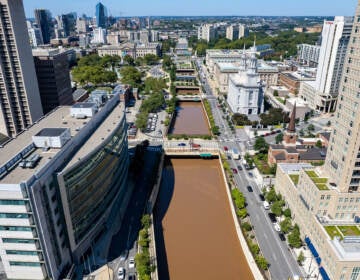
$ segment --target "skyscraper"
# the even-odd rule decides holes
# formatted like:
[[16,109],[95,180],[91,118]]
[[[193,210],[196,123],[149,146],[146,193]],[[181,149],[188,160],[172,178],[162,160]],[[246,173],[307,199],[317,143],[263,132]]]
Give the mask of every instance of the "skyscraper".
[[334,129],[330,141],[330,145],[326,161],[326,169],[329,173],[331,180],[338,189],[342,192],[359,192],[360,176],[360,139],[359,135],[360,131],[360,91],[359,93],[360,77],[356,66],[360,64],[359,44],[360,40],[360,7],[359,5],[356,15],[353,26],[347,54],[345,58],[344,68],[339,89],[338,105],[333,123]]
[[97,27],[106,28],[106,8],[100,1],[96,6],[96,23]]
[[43,39],[43,43],[46,44],[50,43],[51,38],[53,34],[53,26],[52,19],[50,11],[43,9],[36,9],[34,12],[36,22],[41,31]]
[[13,137],[27,127],[37,120],[43,115],[41,106],[41,102],[29,40],[29,36],[26,24],[24,10],[22,0],[0,0],[0,67],[3,71],[0,71],[0,133]]

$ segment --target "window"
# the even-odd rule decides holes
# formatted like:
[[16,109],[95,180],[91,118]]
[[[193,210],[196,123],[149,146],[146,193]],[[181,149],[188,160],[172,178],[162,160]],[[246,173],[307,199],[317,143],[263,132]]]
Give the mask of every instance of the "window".
[[323,200],[325,199],[325,195],[321,195],[320,199]]
[[0,200],[0,205],[25,205],[25,201],[21,200]]
[[352,271],[352,273],[350,277],[350,280],[358,280],[358,278],[360,274],[360,267],[354,267]]
[[332,195],[327,195],[326,198],[326,200],[330,200],[331,196]]
[[13,255],[30,255],[34,256],[38,254],[37,253],[36,251],[26,251],[18,250],[20,251],[16,250],[6,250],[6,254]]
[[26,239],[10,238],[3,238],[3,243],[13,243],[30,244],[34,244],[35,242],[35,240],[31,239]]
[[40,267],[40,263],[30,262],[22,262],[14,261],[10,261],[10,265],[15,266],[25,266],[36,267]]
[[338,202],[340,203],[343,202],[343,198],[339,198]]
[[22,213],[0,213],[0,218],[10,218],[8,219],[15,218],[28,218],[29,216],[28,214]]
[[345,203],[348,202],[348,198],[345,198],[344,201]]
[[31,227],[14,226],[0,226],[0,231],[30,231],[32,230]]

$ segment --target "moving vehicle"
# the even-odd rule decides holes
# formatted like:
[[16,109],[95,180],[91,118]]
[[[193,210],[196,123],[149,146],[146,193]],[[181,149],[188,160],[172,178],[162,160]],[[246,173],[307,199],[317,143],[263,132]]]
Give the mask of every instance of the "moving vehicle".
[[242,168],[239,164],[237,167],[240,172],[242,169]]
[[240,155],[239,151],[235,148],[233,148],[231,152],[233,159],[236,160],[240,159]]
[[133,257],[129,258],[128,268],[129,267],[130,268],[134,268],[135,266],[135,261]]
[[259,197],[261,201],[265,201],[265,198],[263,194],[259,194]]
[[186,146],[186,143],[180,143],[177,145],[182,147]]
[[280,233],[278,234],[281,241],[285,241],[286,239],[284,234],[282,233]]
[[198,149],[202,146],[200,144],[196,144],[195,143],[191,144],[191,147],[194,149]]
[[250,192],[253,192],[253,190],[251,186],[247,186],[247,190]]
[[118,272],[118,278],[122,280],[125,279],[125,269],[123,267],[119,267]]
[[236,174],[238,173],[237,169],[233,168],[232,167],[232,171],[235,175]]

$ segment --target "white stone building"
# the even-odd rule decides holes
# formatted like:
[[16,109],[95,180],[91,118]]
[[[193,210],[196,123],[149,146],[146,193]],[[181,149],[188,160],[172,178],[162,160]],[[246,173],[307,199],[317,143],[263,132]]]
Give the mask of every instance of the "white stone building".
[[248,62],[245,51],[244,49],[243,53],[242,58],[240,62],[239,72],[236,74],[230,75],[229,80],[229,84],[227,100],[228,103],[233,114],[234,113],[238,113],[248,115],[257,115],[264,112],[264,87],[261,82],[260,76],[257,70],[257,60],[255,54],[255,47],[254,45],[252,54]]

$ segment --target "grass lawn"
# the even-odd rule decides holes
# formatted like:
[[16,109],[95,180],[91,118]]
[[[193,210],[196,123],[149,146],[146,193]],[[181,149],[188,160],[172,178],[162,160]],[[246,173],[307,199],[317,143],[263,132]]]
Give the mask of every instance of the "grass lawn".
[[328,188],[326,184],[328,179],[326,178],[321,178],[317,175],[315,171],[311,170],[309,170],[305,171],[307,175],[308,175],[318,188],[320,190],[328,190]]
[[267,154],[262,154],[260,153],[253,156],[253,160],[256,166],[262,174],[270,175],[274,174],[272,168],[268,165],[267,160]]
[[291,174],[289,175],[291,179],[294,183],[296,186],[298,183],[299,179],[299,175],[295,174]]
[[332,240],[335,236],[339,236],[342,240],[343,238],[341,232],[338,230],[336,226],[324,226],[324,227],[326,231]]
[[358,227],[354,225],[355,226],[338,226],[338,229],[342,232],[344,236],[360,236],[360,231]]

